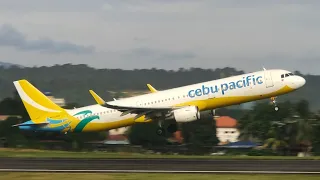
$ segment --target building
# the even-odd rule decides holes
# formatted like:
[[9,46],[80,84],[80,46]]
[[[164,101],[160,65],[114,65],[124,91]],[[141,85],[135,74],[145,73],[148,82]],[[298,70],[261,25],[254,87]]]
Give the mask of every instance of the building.
[[113,129],[109,130],[109,134],[107,140],[106,139],[105,144],[119,144],[117,145],[124,144],[129,144],[128,138],[127,138],[125,134],[128,129],[128,127],[121,127],[123,128]]
[[222,117],[217,117],[215,118],[216,122],[216,135],[220,142],[220,144],[226,144],[232,142],[236,142],[240,140],[238,139],[240,134],[239,130],[237,128],[237,120],[234,119],[228,116],[220,116]]
[[0,121],[4,121],[10,116],[7,115],[0,115]]
[[0,115],[0,121],[4,121],[11,117],[15,117],[20,119],[21,117],[22,116],[14,115]]
[[59,106],[63,106],[62,107],[66,105],[66,102],[64,98],[57,98],[53,96],[51,92],[44,92],[45,95],[56,104]]

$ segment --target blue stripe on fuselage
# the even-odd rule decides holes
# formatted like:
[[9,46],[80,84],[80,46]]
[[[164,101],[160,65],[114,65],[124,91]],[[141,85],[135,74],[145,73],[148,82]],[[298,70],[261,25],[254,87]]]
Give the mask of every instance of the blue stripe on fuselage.
[[[34,125],[36,123],[34,123],[30,120],[31,121],[26,121],[23,126],[18,126],[20,130],[37,131],[45,131],[60,132],[62,131],[69,126],[71,122],[67,122],[67,123],[60,126],[55,127],[51,127],[45,126],[46,127],[41,127]],[[50,125],[51,124],[55,124],[63,122],[65,120],[49,120]],[[28,126],[29,125],[31,126]]]

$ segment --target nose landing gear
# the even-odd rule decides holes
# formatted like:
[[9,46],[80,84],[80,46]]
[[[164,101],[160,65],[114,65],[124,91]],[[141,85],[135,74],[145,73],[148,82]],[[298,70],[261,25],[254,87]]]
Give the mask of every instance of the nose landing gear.
[[279,110],[279,106],[278,108],[276,100],[277,97],[271,97],[271,99],[270,97],[271,101],[275,107],[274,106],[275,111],[278,111]]

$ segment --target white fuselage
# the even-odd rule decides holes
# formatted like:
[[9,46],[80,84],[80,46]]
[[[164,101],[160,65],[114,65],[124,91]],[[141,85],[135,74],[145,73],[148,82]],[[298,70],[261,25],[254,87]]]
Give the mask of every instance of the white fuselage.
[[[302,77],[294,75],[289,75],[285,78],[285,74],[289,74],[291,72],[284,70],[263,70],[265,71],[260,71],[236,76],[200,83],[157,92],[133,97],[126,98],[108,102],[108,104],[137,107],[164,107],[182,105],[197,105],[201,111],[215,109],[221,107],[228,106],[271,97],[288,93],[299,88],[305,84],[305,81]],[[108,129],[131,125],[135,121],[126,121],[126,123],[119,123],[124,120],[132,118],[136,115],[134,114],[129,114],[121,116],[122,112],[112,109],[107,108],[97,104],[80,108],[70,110],[66,111],[71,115],[87,110],[91,110],[93,115],[98,115],[100,118],[89,123],[113,123],[114,125]],[[81,120],[87,116],[80,115],[75,117]]]

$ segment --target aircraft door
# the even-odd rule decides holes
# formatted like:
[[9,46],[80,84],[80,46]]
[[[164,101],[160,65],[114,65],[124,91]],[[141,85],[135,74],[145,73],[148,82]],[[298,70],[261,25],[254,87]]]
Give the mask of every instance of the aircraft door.
[[141,107],[143,103],[141,101],[137,101],[136,104],[138,107]]
[[265,70],[264,73],[265,83],[266,81],[266,87],[269,88],[274,86],[273,82],[272,75],[271,71],[269,71]]

